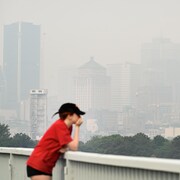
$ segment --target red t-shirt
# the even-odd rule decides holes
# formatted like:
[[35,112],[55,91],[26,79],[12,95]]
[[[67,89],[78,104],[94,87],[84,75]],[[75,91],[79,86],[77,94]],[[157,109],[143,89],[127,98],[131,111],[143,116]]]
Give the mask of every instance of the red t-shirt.
[[46,173],[52,173],[52,170],[55,165],[55,164],[60,156],[61,153],[59,151],[62,147],[72,141],[71,134],[72,130],[72,126],[68,129],[67,125],[65,124],[63,120],[58,119],[58,120],[54,122],[51,126],[46,132],[41,139],[37,145],[34,149],[32,153],[27,162],[27,165],[31,166],[33,168]]

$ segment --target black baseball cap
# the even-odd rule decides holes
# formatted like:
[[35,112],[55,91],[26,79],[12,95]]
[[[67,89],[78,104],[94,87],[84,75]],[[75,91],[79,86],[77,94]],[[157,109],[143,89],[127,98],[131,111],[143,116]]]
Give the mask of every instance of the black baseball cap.
[[57,114],[60,114],[66,112],[74,113],[78,115],[83,115],[86,113],[82,111],[81,111],[76,104],[72,103],[66,103],[62,105],[59,109],[53,116]]

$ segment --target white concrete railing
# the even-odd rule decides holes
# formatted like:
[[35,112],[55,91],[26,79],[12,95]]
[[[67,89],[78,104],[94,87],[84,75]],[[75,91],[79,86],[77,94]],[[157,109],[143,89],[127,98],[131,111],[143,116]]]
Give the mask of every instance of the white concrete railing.
[[[175,160],[154,158],[134,157],[126,156],[106,155],[90,153],[76,152],[66,152],[64,159],[59,160],[53,172],[53,180],[101,180],[180,180],[180,160]],[[0,179],[5,180],[29,180],[26,176],[26,165],[25,163],[32,150],[33,149],[15,148],[0,148]]]

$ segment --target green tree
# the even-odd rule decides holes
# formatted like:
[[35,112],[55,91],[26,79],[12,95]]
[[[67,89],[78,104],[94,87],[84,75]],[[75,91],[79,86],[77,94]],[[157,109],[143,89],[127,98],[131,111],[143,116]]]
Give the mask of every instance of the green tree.
[[151,157],[153,156],[161,158],[173,158],[180,159],[180,136],[177,137],[170,141],[159,135],[157,136],[152,140],[146,135],[142,133],[139,133],[134,136],[128,136],[122,137],[121,135],[101,136],[96,136],[92,138],[92,139],[85,143],[81,143],[80,145],[80,149],[81,151],[98,153],[107,154],[123,155],[134,156],[138,156]]
[[153,150],[152,144],[150,138],[146,135],[142,133],[140,133],[136,134],[136,135],[132,137],[132,142],[131,140],[132,147],[131,145],[132,150],[133,150],[131,155],[138,156],[151,156],[152,154],[152,148]]
[[0,122],[0,146],[2,147],[6,147],[10,146],[10,140],[11,138],[10,137],[11,133],[10,135],[10,130],[8,125],[2,124]]
[[118,155],[132,155],[133,153],[133,149],[134,151],[133,146],[133,142],[132,144],[133,139],[132,136],[124,136],[126,137],[122,137],[121,139],[122,140],[116,143],[117,144],[115,150],[116,151]]
[[83,151],[90,152],[100,153],[107,154],[126,155],[146,156],[151,156],[152,152],[152,145],[151,141],[149,137],[142,133],[138,133],[138,134],[132,137],[131,136],[127,137],[123,137],[119,135],[103,136],[105,137],[100,136],[96,136],[91,139],[91,140],[84,144],[81,150]]
[[115,155],[122,154],[127,154],[126,148],[124,148],[124,137],[123,137],[119,135],[112,135],[110,136],[103,136],[105,137],[99,136],[95,136],[90,140],[81,146],[80,150],[82,151],[89,152],[99,153],[106,154],[117,154]]
[[86,144],[81,144],[80,149],[81,151],[88,152],[98,152],[99,150],[98,149],[99,145],[101,142],[101,136],[95,136],[90,140],[85,143]]
[[168,158],[170,153],[170,141],[169,141],[163,137],[159,135],[155,137],[154,138],[152,142],[153,144],[153,156],[158,157],[164,158]]
[[155,136],[153,140],[153,144],[158,147],[165,145],[163,144],[166,143],[168,140],[163,137],[164,136],[158,135],[156,136]]
[[180,136],[178,136],[174,138],[171,143],[171,147],[170,158],[180,159]]
[[11,146],[14,147],[19,147],[32,148],[36,145],[36,141],[34,141],[27,135],[23,133],[18,133],[14,135],[11,142]]
[[99,153],[110,154],[119,154],[119,152],[118,145],[121,144],[122,140],[123,142],[123,137],[119,135],[110,135],[112,136],[107,136],[101,137],[100,142],[98,145],[98,151]]

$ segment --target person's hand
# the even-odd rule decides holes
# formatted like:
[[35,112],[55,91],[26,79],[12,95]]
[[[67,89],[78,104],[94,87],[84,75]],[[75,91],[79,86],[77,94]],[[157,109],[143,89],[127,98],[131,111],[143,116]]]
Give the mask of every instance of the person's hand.
[[83,122],[83,119],[80,117],[76,123],[76,126],[80,126]]
[[63,146],[59,151],[60,153],[64,153],[68,151],[68,147],[67,146]]

